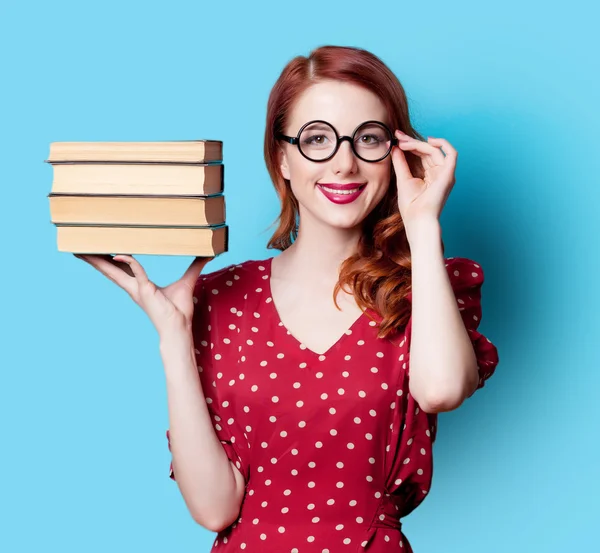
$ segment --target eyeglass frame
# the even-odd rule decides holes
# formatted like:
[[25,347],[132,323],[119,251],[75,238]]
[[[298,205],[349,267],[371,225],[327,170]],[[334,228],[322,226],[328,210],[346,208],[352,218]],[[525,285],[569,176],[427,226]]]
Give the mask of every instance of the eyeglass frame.
[[[343,141],[347,139],[350,143],[351,149],[355,156],[368,163],[374,163],[379,162],[386,158],[390,153],[393,147],[398,144],[398,139],[394,137],[393,133],[389,127],[380,121],[373,120],[369,120],[359,124],[354,130],[351,136],[347,135],[340,136],[334,126],[330,123],[324,120],[313,120],[304,124],[299,130],[296,137],[291,137],[278,132],[275,137],[297,146],[301,155],[310,161],[319,163],[329,160],[334,157]],[[385,128],[391,137],[389,150],[382,157],[375,160],[368,160],[360,156],[356,151],[354,144],[354,138],[356,133],[360,128],[369,123],[375,123]],[[332,153],[327,157],[322,159],[316,160],[309,157],[303,152],[300,146],[300,137],[305,128],[313,123],[323,123],[329,126],[334,131],[336,138],[336,145]]]

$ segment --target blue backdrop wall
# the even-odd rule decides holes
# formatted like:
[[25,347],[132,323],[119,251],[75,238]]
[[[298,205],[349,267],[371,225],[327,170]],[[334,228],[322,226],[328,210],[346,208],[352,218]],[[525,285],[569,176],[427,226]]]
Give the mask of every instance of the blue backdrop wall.
[[[0,5],[0,159],[2,163],[1,232],[0,482],[0,550],[8,552],[208,551],[215,535],[193,522],[175,483],[168,479],[167,416],[165,383],[156,334],[147,317],[124,292],[85,263],[57,251],[55,230],[49,221],[48,195],[53,169],[45,163],[51,141],[124,141],[210,138],[224,140],[230,251],[212,262],[209,269],[271,254],[265,246],[279,207],[261,156],[268,92],[288,59],[324,44],[361,46],[380,56],[400,78],[408,93],[414,125],[422,134],[447,138],[458,150],[457,182],[441,218],[447,255],[476,259],[486,272],[481,330],[498,346],[501,360],[493,379],[458,410],[440,415],[433,487],[424,504],[404,520],[404,529],[416,552],[473,553],[597,551],[599,401],[598,309],[599,159],[597,148],[599,81],[593,3],[576,0],[561,9],[513,0],[485,5],[480,2],[222,2],[81,2],[57,0],[51,3],[7,2]],[[139,256],[151,277],[160,285],[177,279],[192,259]]]

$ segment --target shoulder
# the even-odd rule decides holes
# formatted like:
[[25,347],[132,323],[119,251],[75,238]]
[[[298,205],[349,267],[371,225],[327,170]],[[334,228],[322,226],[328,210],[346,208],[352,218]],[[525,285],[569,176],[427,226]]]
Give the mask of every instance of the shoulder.
[[226,284],[228,280],[240,280],[244,277],[248,278],[266,272],[266,267],[270,259],[263,260],[248,260],[238,264],[232,264],[217,270],[200,275],[199,278],[208,286],[212,285],[217,286],[222,284]]
[[454,256],[456,257],[451,257],[445,258],[445,262],[447,267],[460,268],[468,268],[481,269],[481,265],[474,260],[464,257],[458,257]]
[[[478,262],[465,257],[449,257],[444,259],[445,266],[449,277],[450,282],[454,291],[458,293],[459,290],[482,286],[484,278],[483,270]],[[412,303],[412,289],[406,296],[408,301]]]
[[464,257],[450,257],[445,259],[445,263],[450,279],[454,286],[470,286],[481,285],[484,280],[484,274],[481,265],[477,262],[471,259]]
[[260,260],[248,260],[238,264],[231,264],[219,269],[206,273],[200,275],[196,283],[196,291],[199,295],[202,291],[207,299],[231,298],[243,296],[256,285],[257,282],[263,278],[268,278],[268,271],[269,263],[271,258]]

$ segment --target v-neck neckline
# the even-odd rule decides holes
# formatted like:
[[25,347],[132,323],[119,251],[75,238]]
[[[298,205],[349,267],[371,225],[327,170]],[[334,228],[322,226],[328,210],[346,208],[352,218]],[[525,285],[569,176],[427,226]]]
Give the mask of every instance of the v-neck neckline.
[[272,263],[274,256],[266,260],[265,266],[267,273],[265,278],[266,282],[267,302],[272,310],[272,314],[277,323],[278,327],[282,328],[290,338],[297,346],[312,355],[320,358],[326,357],[335,350],[340,348],[343,344],[362,322],[366,315],[367,310],[363,310],[361,313],[352,323],[324,352],[320,353],[311,349],[292,333],[282,320],[274,299],[271,286],[272,270]]

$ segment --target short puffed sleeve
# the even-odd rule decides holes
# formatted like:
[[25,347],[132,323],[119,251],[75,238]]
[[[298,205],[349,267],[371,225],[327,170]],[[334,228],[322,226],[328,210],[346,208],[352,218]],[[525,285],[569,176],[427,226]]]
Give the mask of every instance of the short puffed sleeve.
[[479,373],[479,382],[476,391],[484,386],[485,381],[491,377],[494,372],[499,361],[497,348],[488,338],[478,331],[482,316],[482,308],[481,304],[482,288],[484,281],[484,273],[481,266],[473,260],[461,257],[446,258],[446,267],[462,318],[473,345],[476,356]]
[[[193,292],[194,310],[192,321],[192,328],[195,358],[203,391],[214,429],[230,461],[234,463],[248,481],[248,467],[246,462],[248,443],[246,436],[239,424],[237,418],[233,419],[230,413],[223,412],[225,406],[229,406],[229,402],[222,400],[218,383],[227,382],[221,366],[217,367],[222,357],[220,350],[222,338],[218,325],[227,324],[226,320],[220,321],[219,305],[214,305],[214,289],[219,285],[213,281],[223,270],[213,273],[199,276]],[[174,481],[176,479],[171,460],[169,475]],[[166,434],[169,450],[171,451],[170,433],[167,429]]]

